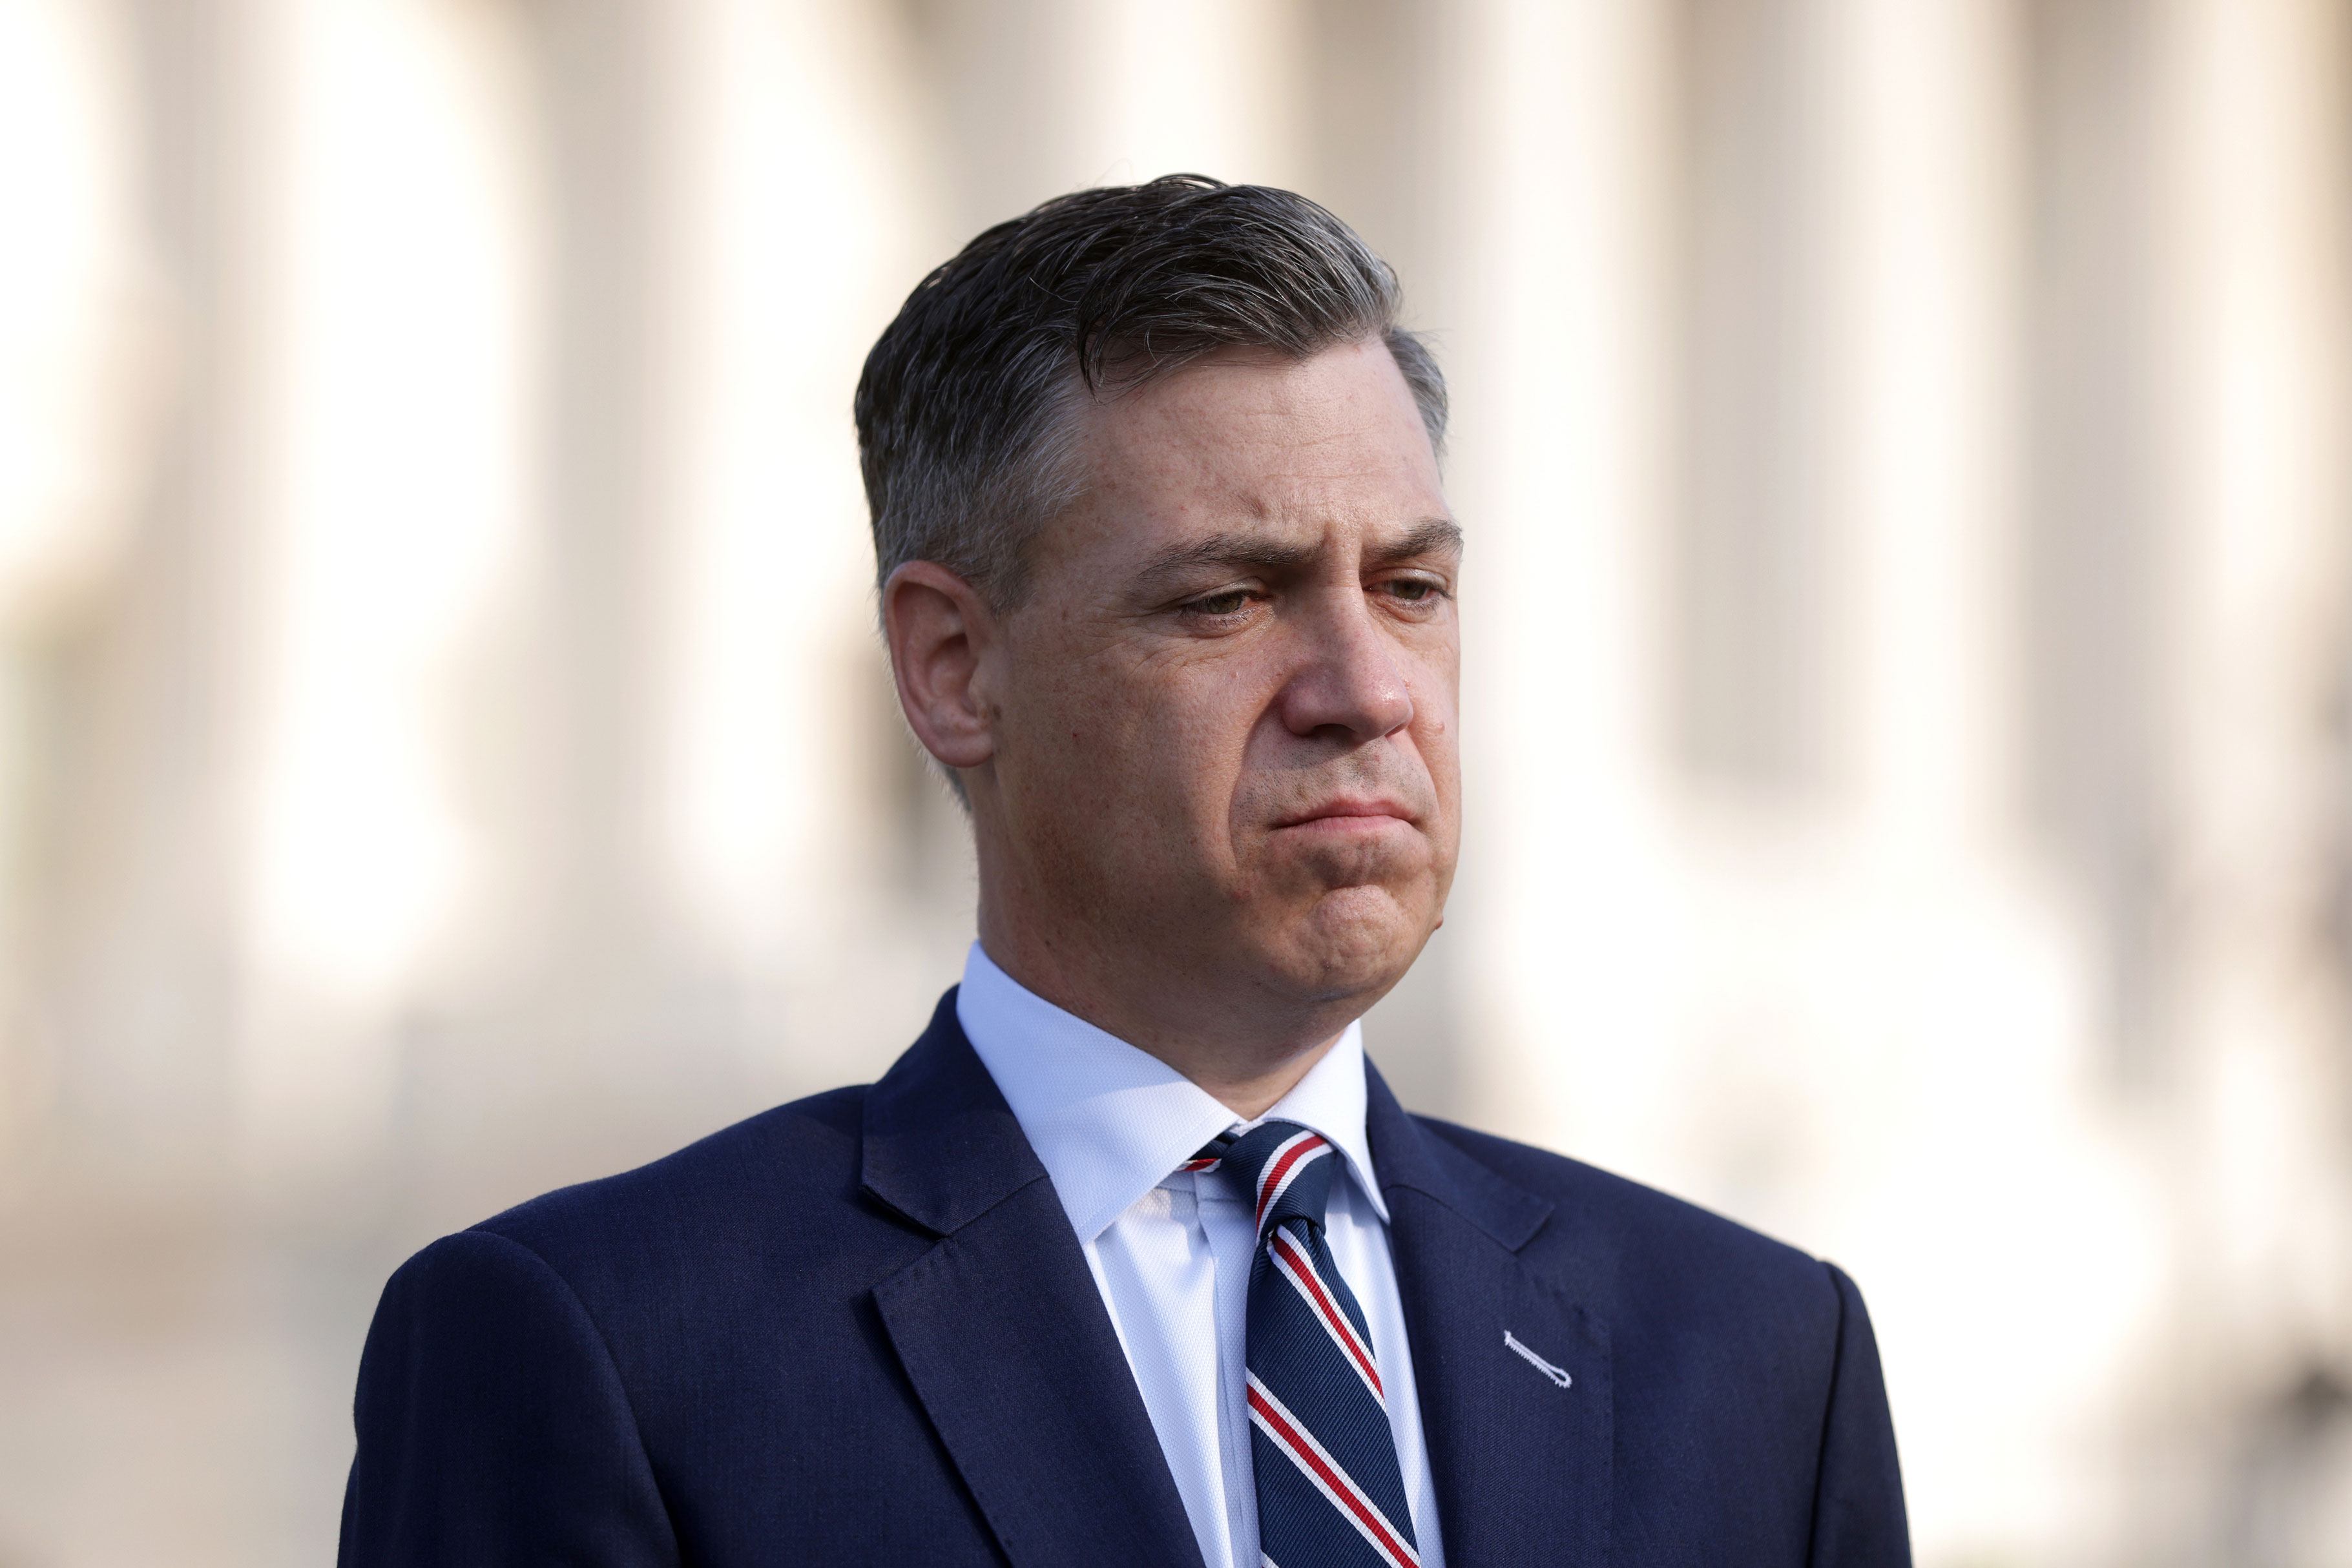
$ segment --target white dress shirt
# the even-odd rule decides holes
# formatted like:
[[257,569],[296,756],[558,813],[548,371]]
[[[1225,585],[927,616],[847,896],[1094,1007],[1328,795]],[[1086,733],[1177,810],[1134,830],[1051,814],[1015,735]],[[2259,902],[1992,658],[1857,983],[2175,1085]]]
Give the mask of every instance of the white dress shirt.
[[[1208,1568],[1255,1568],[1260,1561],[1252,1449],[1245,1400],[1245,1297],[1256,1238],[1249,1206],[1228,1196],[1220,1179],[1176,1169],[1218,1134],[1244,1124],[1222,1103],[1164,1063],[1030,993],[972,945],[957,999],[958,1019],[1055,1184],[1114,1324]],[[1365,1134],[1366,1083],[1360,1028],[1354,1024],[1265,1118],[1295,1122],[1319,1133],[1343,1155],[1346,1177],[1333,1182],[1325,1224],[1330,1252],[1368,1318],[1423,1564],[1442,1568],[1434,1497],[1381,1197]]]

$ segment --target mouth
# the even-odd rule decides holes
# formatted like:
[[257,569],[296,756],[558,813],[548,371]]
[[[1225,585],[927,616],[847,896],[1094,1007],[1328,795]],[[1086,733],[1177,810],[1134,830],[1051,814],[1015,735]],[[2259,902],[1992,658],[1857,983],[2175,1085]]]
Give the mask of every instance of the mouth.
[[1306,829],[1332,832],[1379,831],[1393,825],[1411,825],[1415,817],[1408,806],[1386,797],[1339,797],[1277,821],[1276,830]]

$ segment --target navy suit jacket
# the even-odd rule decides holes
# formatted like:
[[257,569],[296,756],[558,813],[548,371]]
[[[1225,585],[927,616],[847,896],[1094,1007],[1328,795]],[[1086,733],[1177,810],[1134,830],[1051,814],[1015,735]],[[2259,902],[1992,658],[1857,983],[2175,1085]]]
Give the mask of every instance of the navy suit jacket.
[[[389,1282],[362,1354],[340,1563],[365,1565],[809,1563],[1200,1568],[1196,1542],[1104,1305],[1049,1177],[956,1021],[951,990],[924,1034],[880,1082],[775,1108],[641,1169],[550,1194],[425,1249]],[[1406,1113],[1370,1068],[1368,1135],[1386,1201],[1447,1561],[1455,1568],[1558,1563],[1888,1566],[1909,1562],[1897,1459],[1873,1337],[1860,1296],[1840,1270],[1688,1205],[1556,1155]],[[1572,1375],[1563,1389],[1505,1345],[1506,1333]]]

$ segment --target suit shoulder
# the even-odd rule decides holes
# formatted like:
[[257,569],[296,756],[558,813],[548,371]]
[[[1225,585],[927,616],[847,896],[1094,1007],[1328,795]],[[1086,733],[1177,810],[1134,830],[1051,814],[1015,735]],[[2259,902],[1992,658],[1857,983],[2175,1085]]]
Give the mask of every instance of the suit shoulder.
[[560,1268],[584,1250],[706,1244],[730,1230],[769,1225],[781,1216],[807,1215],[846,1203],[857,1189],[865,1085],[833,1090],[760,1113],[642,1166],[550,1192],[481,1221],[469,1230],[494,1235],[528,1248]]
[[1502,1178],[1555,1206],[1553,1220],[1537,1238],[1533,1249],[1580,1258],[1589,1266],[1604,1260],[1622,1291],[1645,1298],[1664,1293],[1679,1299],[1757,1303],[1759,1291],[1810,1319],[1824,1314],[1833,1322],[1839,1310],[1836,1288],[1829,1265],[1798,1249],[1696,1204],[1565,1155],[1431,1118],[1416,1117],[1424,1129]]

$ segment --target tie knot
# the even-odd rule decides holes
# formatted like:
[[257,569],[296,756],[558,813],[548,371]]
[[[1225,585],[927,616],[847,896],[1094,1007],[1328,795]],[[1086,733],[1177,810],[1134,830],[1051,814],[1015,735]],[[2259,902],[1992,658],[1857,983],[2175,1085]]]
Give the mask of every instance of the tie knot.
[[1188,1167],[1213,1170],[1234,1194],[1252,1206],[1258,1235],[1262,1239],[1272,1228],[1292,1218],[1303,1219],[1318,1229],[1322,1227],[1336,1165],[1334,1148],[1319,1134],[1295,1123],[1274,1121],[1262,1124],[1221,1147],[1213,1143]]

